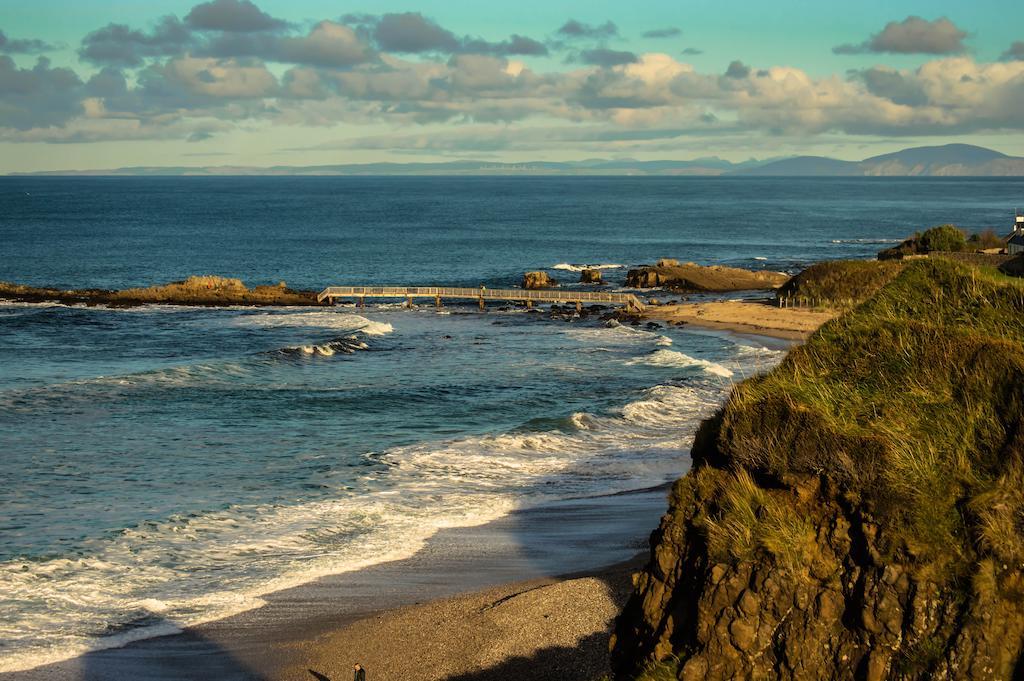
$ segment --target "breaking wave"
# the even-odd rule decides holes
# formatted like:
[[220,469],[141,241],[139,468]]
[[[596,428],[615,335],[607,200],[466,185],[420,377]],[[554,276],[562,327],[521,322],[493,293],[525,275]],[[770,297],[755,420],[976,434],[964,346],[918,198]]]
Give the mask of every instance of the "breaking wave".
[[276,352],[288,355],[311,356],[321,356],[328,357],[337,354],[353,354],[358,351],[370,349],[368,344],[359,340],[358,335],[352,335],[342,338],[337,338],[322,344],[313,344],[285,347]]
[[888,244],[901,243],[903,239],[870,238],[869,238],[861,238],[857,239],[832,239],[830,243],[837,244]]
[[700,368],[706,373],[730,379],[735,374],[731,370],[717,363],[689,356],[682,352],[661,348],[645,356],[634,358],[626,362],[627,365],[644,365],[660,367],[691,368]]
[[621,264],[585,264],[559,263],[553,266],[549,269],[577,272],[580,272],[586,269],[596,270],[615,269],[620,269],[625,266]]
[[329,311],[312,311],[314,312],[249,314],[240,316],[234,320],[234,324],[241,326],[272,327],[304,327],[359,332],[372,336],[391,334],[395,330],[390,323],[373,321],[359,315]]
[[335,497],[296,505],[265,504],[241,505],[144,523],[125,529],[80,555],[37,561],[12,560],[0,564],[0,581],[6,597],[19,602],[48,602],[47,608],[34,612],[32,622],[0,618],[10,652],[0,659],[0,672],[22,670],[104,648],[117,647],[137,640],[174,633],[184,628],[262,606],[266,594],[335,574],[414,555],[438,529],[483,524],[517,509],[575,496],[623,491],[664,483],[686,470],[677,453],[688,446],[697,423],[716,409],[724,395],[720,389],[659,385],[643,391],[638,398],[606,414],[574,413],[557,429],[538,432],[524,430],[438,442],[425,442],[365,455],[366,472],[354,486],[337,490]]

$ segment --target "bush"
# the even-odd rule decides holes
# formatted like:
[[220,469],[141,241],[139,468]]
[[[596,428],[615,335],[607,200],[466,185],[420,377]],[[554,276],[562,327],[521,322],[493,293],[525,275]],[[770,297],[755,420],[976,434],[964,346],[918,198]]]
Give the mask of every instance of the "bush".
[[946,224],[926,230],[919,238],[919,247],[922,252],[927,253],[938,251],[949,252],[955,252],[964,251],[966,244],[965,233],[953,225]]
[[993,229],[988,229],[979,233],[975,233],[971,235],[967,242],[968,246],[973,249],[980,250],[1002,248],[1004,245],[1003,239],[996,234]]

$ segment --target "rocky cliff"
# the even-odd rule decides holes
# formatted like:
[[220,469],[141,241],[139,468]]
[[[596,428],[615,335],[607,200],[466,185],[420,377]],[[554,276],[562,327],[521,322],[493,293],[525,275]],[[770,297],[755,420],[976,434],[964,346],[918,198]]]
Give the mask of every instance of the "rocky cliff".
[[612,659],[619,679],[673,675],[681,679],[1024,679],[1024,287],[954,262],[916,261],[866,302],[826,326],[770,373],[741,383],[719,413],[700,427],[692,452],[692,470],[673,487],[669,510],[653,535],[650,564],[636,577],[634,594],[617,622]]

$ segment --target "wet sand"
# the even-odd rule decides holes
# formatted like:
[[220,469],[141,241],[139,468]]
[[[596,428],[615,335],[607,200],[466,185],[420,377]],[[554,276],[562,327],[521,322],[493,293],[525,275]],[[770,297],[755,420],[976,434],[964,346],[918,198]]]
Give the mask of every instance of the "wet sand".
[[824,323],[838,316],[840,311],[797,308],[780,308],[767,301],[738,301],[733,300],[701,303],[684,303],[646,307],[644,318],[671,323],[683,322],[712,329],[765,336],[789,340],[804,340]]
[[[608,629],[630,588],[629,574],[638,564],[625,564],[647,549],[647,539],[667,507],[667,487],[622,494],[566,501],[516,512],[483,526],[445,530],[430,539],[425,548],[410,558],[324,578],[309,584],[266,596],[264,607],[168,636],[151,639],[22,672],[0,674],[0,681],[157,681],[215,679],[219,681],[297,681],[350,679],[352,663],[360,660],[370,671],[367,681],[447,679],[483,681],[491,679],[548,679],[590,681],[606,673]],[[686,472],[689,460],[681,453],[679,475]]]

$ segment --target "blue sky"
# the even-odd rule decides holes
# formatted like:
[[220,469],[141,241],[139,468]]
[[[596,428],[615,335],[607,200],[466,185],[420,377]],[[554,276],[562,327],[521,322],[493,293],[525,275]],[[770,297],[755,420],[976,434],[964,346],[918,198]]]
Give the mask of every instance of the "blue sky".
[[1,1],[0,12],[0,172],[133,165],[260,165],[479,159],[516,161],[615,157],[684,159],[715,155],[734,160],[806,153],[855,159],[908,146],[956,141],[977,143],[1024,156],[1024,2],[862,2],[855,5],[791,0],[769,3],[733,0],[641,3],[524,0],[518,3],[376,1],[371,5],[323,0],[196,0],[157,2],[78,0]]

